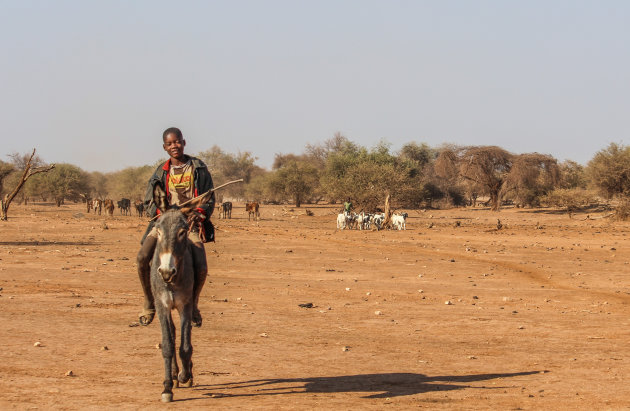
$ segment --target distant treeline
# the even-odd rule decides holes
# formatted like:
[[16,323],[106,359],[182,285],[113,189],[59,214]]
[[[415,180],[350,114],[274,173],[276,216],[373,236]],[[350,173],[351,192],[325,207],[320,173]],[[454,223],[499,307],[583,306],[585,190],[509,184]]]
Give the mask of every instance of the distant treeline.
[[[410,142],[394,153],[385,141],[368,149],[337,134],[321,144],[307,145],[301,154],[277,153],[271,171],[256,165],[256,158],[251,152],[227,153],[217,146],[194,155],[207,164],[217,185],[230,180],[244,178],[244,184],[230,186],[219,193],[219,200],[254,200],[264,203],[289,203],[298,206],[322,201],[337,203],[350,199],[357,210],[372,211],[382,205],[387,194],[395,207],[416,208],[440,208],[478,204],[480,200],[495,211],[508,202],[520,207],[555,206],[570,210],[588,206],[601,201],[619,200],[624,204],[630,196],[630,147],[613,143],[595,154],[585,167],[571,160],[560,162],[550,155],[535,153],[514,154],[495,146],[461,146],[447,145],[435,148],[423,143]],[[134,200],[143,198],[149,177],[160,162],[154,164],[128,168],[112,173],[87,172],[71,164],[58,164],[52,171],[30,178],[16,201],[53,201],[58,205],[68,201],[80,201],[86,198],[128,198]],[[28,155],[11,154],[8,161],[0,161],[0,192],[3,196],[19,178]],[[45,164],[42,159],[35,158],[37,166]]]

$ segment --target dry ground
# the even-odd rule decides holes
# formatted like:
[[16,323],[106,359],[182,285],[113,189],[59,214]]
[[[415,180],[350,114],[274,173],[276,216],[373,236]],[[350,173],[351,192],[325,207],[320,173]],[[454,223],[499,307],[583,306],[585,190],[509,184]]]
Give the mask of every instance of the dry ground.
[[[172,408],[267,409],[618,409],[630,407],[630,388],[622,379],[630,373],[629,223],[614,223],[606,219],[580,220],[547,210],[503,210],[499,214],[480,209],[458,209],[446,211],[410,211],[407,231],[335,231],[336,210],[327,206],[294,209],[263,205],[261,222],[249,222],[241,203],[230,220],[217,220],[217,243],[206,245],[211,277],[202,294],[203,328],[193,330],[195,387],[175,390],[175,402],[167,406],[159,403],[163,367],[160,351],[155,348],[161,337],[157,320],[148,327],[130,327],[140,310],[141,296],[134,260],[147,219],[117,215],[110,217],[86,214],[80,204],[60,207],[37,203],[26,207],[11,206],[8,222],[0,222],[0,380],[2,409],[97,408],[136,409]],[[495,231],[497,216],[505,228]],[[316,216],[306,216],[303,209],[310,208]],[[298,307],[310,301],[314,308]]]

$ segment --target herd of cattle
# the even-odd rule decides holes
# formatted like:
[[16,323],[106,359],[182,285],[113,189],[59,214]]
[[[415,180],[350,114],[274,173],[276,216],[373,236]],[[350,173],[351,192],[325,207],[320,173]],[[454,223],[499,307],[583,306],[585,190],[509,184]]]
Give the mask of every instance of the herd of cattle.
[[[344,212],[337,215],[337,229],[350,229],[369,230],[373,229],[380,230],[385,228],[386,216],[384,213],[377,213],[373,214],[364,212],[358,213],[352,213]],[[406,230],[406,220],[408,216],[408,213],[404,212],[399,214],[395,213],[391,215],[391,228],[399,230]]]
[[[95,199],[87,198],[86,201],[87,213],[93,210],[95,214],[101,215],[104,210],[107,215],[113,216],[115,208],[113,200],[109,199]],[[260,218],[260,214],[259,210],[260,206],[258,202],[249,202],[245,204],[245,209],[248,214],[248,220],[254,219],[256,221]],[[219,218],[230,219],[232,218],[232,202],[226,201],[218,205],[219,214]],[[123,198],[116,203],[121,215],[131,215],[131,199]],[[140,200],[136,200],[133,204],[136,211],[137,216],[142,217],[145,213],[144,203]]]
[[[115,208],[113,200],[109,199],[88,199],[86,201],[87,213],[93,210],[95,214],[101,215],[104,209],[106,215],[113,216]],[[131,215],[131,200],[124,198],[116,202],[119,209],[121,215]],[[138,199],[134,204],[137,215],[141,217],[144,215],[144,203]]]

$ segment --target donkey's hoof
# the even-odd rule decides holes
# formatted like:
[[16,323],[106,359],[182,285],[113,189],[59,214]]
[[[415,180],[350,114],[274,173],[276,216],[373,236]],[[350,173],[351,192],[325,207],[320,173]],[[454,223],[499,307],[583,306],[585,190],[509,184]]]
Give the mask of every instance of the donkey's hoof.
[[194,307],[191,321],[193,326],[196,327],[200,327],[202,326],[202,322],[203,320],[199,310],[196,307],[195,309]]
[[179,383],[178,379],[175,378],[171,381],[173,381],[173,388],[179,388]]
[[189,388],[193,386],[193,379],[192,377],[183,383],[182,381],[180,387],[185,388]]
[[173,400],[173,394],[171,393],[162,393],[161,397],[161,401],[166,403],[168,402],[172,402]]

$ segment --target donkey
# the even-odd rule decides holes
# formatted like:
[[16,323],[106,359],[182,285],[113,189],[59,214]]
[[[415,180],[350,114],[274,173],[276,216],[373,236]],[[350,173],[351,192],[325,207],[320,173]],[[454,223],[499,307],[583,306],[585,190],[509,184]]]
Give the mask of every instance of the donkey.
[[[194,296],[193,290],[194,282],[193,261],[188,238],[188,217],[195,213],[195,209],[210,197],[204,195],[195,198],[181,208],[168,209],[165,191],[157,184],[153,193],[154,201],[160,213],[155,225],[158,234],[156,246],[151,264],[151,285],[157,315],[160,323],[162,336],[162,352],[165,370],[164,389],[161,396],[162,402],[171,402],[173,398],[172,387],[191,387],[193,383],[191,331]],[[171,315],[172,309],[178,309],[180,320],[181,343],[178,353],[183,367],[180,373],[175,353],[176,330]]]

